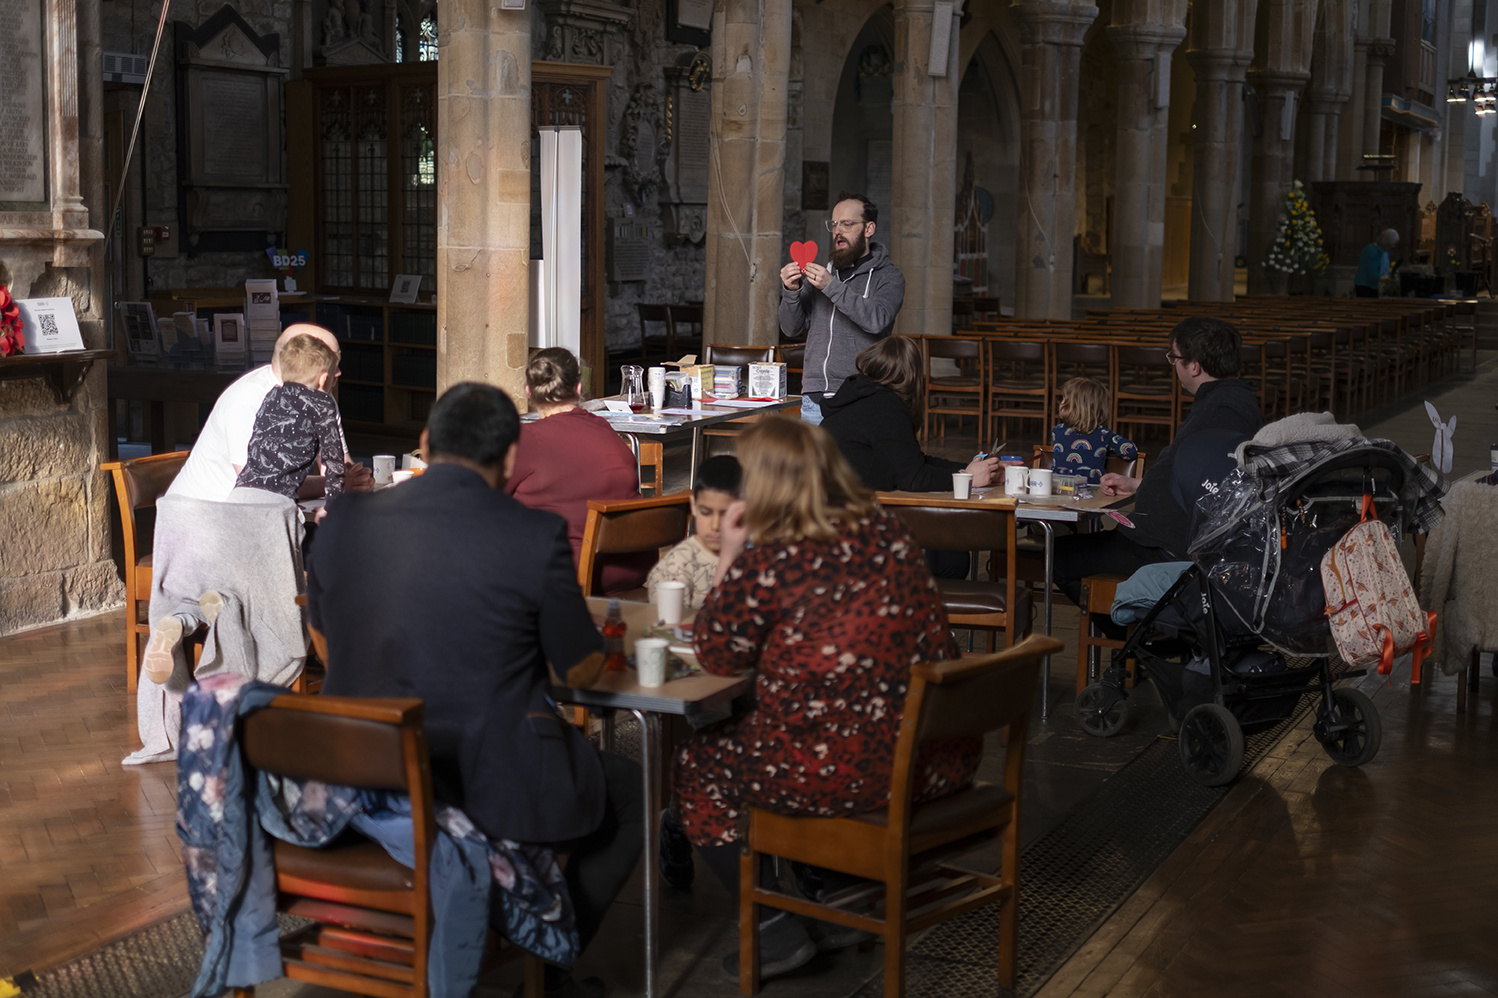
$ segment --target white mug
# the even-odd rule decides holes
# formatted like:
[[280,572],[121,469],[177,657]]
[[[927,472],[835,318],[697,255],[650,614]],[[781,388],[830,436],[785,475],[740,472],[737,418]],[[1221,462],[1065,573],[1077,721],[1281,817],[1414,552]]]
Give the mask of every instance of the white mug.
[[657,687],[663,685],[666,680],[666,668],[668,641],[661,638],[643,637],[636,640],[635,645],[636,670],[639,684],[646,687]]
[[1053,475],[1052,469],[1029,469],[1028,474],[1028,488],[1031,495],[1042,496],[1048,496],[1052,495]]
[[396,466],[396,459],[394,455],[374,455],[373,460],[373,480],[376,485],[383,485],[391,483]]
[[970,498],[973,479],[973,475],[964,471],[952,474],[953,490],[954,499],[965,500]]
[[658,584],[656,590],[656,599],[659,620],[668,625],[674,626],[681,623],[683,613],[685,584],[678,581],[663,581]]
[[1027,469],[1020,465],[1004,465],[1004,488],[1007,495],[1013,496],[1026,494]]

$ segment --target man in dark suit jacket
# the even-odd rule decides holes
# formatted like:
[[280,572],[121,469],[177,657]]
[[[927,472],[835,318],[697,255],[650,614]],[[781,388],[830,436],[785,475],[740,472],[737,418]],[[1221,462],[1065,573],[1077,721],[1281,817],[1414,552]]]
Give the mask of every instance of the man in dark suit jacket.
[[[425,474],[384,493],[342,496],[332,504],[309,560],[308,594],[311,623],[328,640],[327,695],[421,697],[436,795],[463,810],[489,837],[564,845],[571,855],[565,872],[585,949],[608,907],[633,870],[642,846],[639,768],[631,761],[599,754],[576,729],[561,720],[549,695],[548,661],[578,686],[598,675],[604,646],[578,587],[565,521],[554,514],[528,509],[502,491],[513,462],[520,419],[508,395],[490,386],[466,382],[449,389],[434,405],[421,443],[431,463]],[[602,995],[602,981],[579,982],[549,966],[547,996]]]

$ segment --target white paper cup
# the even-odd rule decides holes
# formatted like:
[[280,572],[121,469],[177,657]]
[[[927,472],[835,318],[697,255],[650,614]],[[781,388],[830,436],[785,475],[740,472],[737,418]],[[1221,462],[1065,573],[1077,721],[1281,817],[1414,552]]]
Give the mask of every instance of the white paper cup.
[[1004,469],[1004,483],[1005,493],[1011,496],[1022,495],[1026,493],[1027,470],[1024,466],[1008,465]]
[[970,498],[973,479],[972,474],[964,472],[952,473],[954,499],[964,500]]
[[666,624],[674,626],[681,623],[683,613],[685,584],[677,581],[665,581],[657,584],[656,599],[659,620]]
[[373,460],[373,480],[376,485],[385,485],[391,483],[393,473],[396,468],[396,457],[392,455],[374,455]]
[[401,470],[424,470],[427,466],[425,462],[419,457],[411,453],[402,455],[401,464]]
[[392,483],[397,485],[410,480],[415,476],[415,470],[399,470],[392,473]]
[[1028,487],[1030,495],[1043,496],[1052,495],[1053,473],[1051,469],[1028,469]]
[[664,367],[655,366],[648,369],[647,376],[648,391],[650,392],[652,409],[657,411],[664,407],[666,372]]
[[647,687],[657,687],[663,685],[666,680],[666,668],[668,641],[661,638],[640,638],[635,641],[635,653],[637,674],[639,685]]

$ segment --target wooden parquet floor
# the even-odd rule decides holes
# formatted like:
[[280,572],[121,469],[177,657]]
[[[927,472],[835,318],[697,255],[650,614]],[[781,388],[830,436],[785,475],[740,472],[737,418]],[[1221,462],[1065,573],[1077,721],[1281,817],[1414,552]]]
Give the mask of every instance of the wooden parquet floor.
[[1397,679],[1392,686],[1375,676],[1362,681],[1382,715],[1383,746],[1376,760],[1359,770],[1333,766],[1311,734],[1309,717],[1242,781],[1196,831],[1038,993],[1039,998],[1147,998],[1303,996],[1377,998],[1498,994],[1498,713],[1498,681],[1487,671],[1475,708],[1456,716],[1454,679],[1443,677],[1419,692]]
[[185,884],[175,830],[175,767],[170,763],[124,768],[119,761],[137,746],[134,700],[125,691],[122,611],[0,639],[0,978],[28,969],[42,971],[186,909]]

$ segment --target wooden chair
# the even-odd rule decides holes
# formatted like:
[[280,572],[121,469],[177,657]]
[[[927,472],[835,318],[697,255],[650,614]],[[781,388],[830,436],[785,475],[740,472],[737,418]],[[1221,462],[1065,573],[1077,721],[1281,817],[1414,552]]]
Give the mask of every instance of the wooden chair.
[[999,500],[990,504],[992,508],[968,508],[935,505],[920,496],[904,494],[878,493],[878,502],[901,519],[922,549],[948,551],[989,551],[996,566],[1004,555],[1005,575],[1003,581],[937,580],[950,627],[1003,633],[1003,647],[1013,646],[1017,635],[1029,632],[1031,611],[1030,594],[1016,584],[1016,524],[1014,500]]
[[783,343],[777,349],[778,360],[787,365],[787,392],[794,395],[801,394],[802,380],[804,369],[805,343]]
[[[1143,451],[1137,451],[1136,458],[1127,460],[1111,453],[1105,460],[1105,473],[1115,473],[1131,478],[1142,478],[1147,462],[1147,454]],[[1053,445],[1044,445],[1036,444],[1033,449],[1032,468],[1044,468],[1050,466],[1054,456]]]
[[149,636],[149,621],[141,621],[141,607],[150,603],[153,554],[149,549],[142,553],[137,528],[136,510],[154,506],[160,496],[164,495],[186,461],[189,451],[180,451],[128,460],[103,463],[99,467],[110,472],[114,482],[123,534],[125,585],[127,692],[134,693],[137,688],[141,657],[140,640]]
[[[641,333],[640,357],[643,361],[647,357],[649,345],[652,339],[664,344],[667,358],[672,360],[676,359],[675,348],[675,334],[668,306],[657,304],[642,303],[637,303],[637,311]],[[651,322],[664,324],[664,333],[657,337],[650,337],[648,326]]]
[[1166,426],[1171,440],[1180,419],[1180,396],[1179,383],[1173,367],[1166,359],[1167,350],[1161,347],[1119,346],[1115,348],[1115,382],[1113,388],[1113,430],[1123,432],[1124,423]]
[[[395,862],[379,844],[365,840],[346,842],[344,836],[329,846],[312,850],[276,840],[273,844],[279,910],[316,923],[282,940],[283,974],[288,978],[363,995],[420,998],[427,996],[427,969],[433,921],[428,884],[431,851],[437,836],[429,762],[420,699],[317,697],[288,694],[243,720],[241,740],[247,763],[257,769],[289,777],[351,787],[402,791],[410,797],[413,822],[414,868]],[[541,960],[527,954],[525,958],[526,997],[540,998],[543,989]],[[253,997],[253,988],[230,989],[237,998]],[[522,952],[512,947],[507,952],[516,957]]]
[[[639,443],[638,461],[640,472],[640,486],[642,490],[647,487],[651,488],[654,496],[659,497],[664,493],[664,445],[661,441],[643,440]],[[651,479],[647,481],[645,473],[648,468],[651,472]]]
[[691,490],[684,490],[671,495],[615,501],[589,501],[578,566],[578,581],[585,596],[593,594],[599,583],[600,556],[653,551],[679,542],[686,537],[690,518]]
[[675,359],[675,350],[679,348],[683,350],[692,349],[701,352],[703,340],[704,314],[704,305],[700,303],[693,304],[674,304],[667,306],[672,338],[671,359]]
[[[773,360],[776,348],[772,346],[708,344],[705,348],[704,363],[729,367],[745,367],[751,363],[767,363]],[[765,413],[754,413],[743,417],[707,427],[702,430],[703,437],[734,438],[763,417]]]
[[1047,345],[1038,341],[1015,341],[990,339],[986,341],[987,435],[999,439],[1011,439],[1009,423],[1012,419],[1034,419],[1042,425],[1037,436],[1043,438],[1048,430],[1050,390]]
[[[918,338],[922,351],[924,390],[926,404],[921,429],[922,440],[928,437],[931,416],[937,416],[940,438],[945,441],[945,414],[957,415],[959,432],[964,416],[975,416],[980,432],[984,425],[984,375],[982,341],[973,338],[944,336],[925,336]],[[960,371],[955,375],[934,375],[932,371],[933,357],[954,361]]]
[[[1093,649],[1121,649],[1126,642],[1107,638],[1098,634],[1091,614],[1109,614],[1116,595],[1117,586],[1127,577],[1114,574],[1101,574],[1084,578],[1081,585],[1078,631],[1078,654],[1076,684],[1076,692],[1080,694],[1082,690],[1092,682],[1094,655]],[[1127,684],[1133,686],[1132,673]],[[1098,676],[1102,673],[1098,662]]]
[[[999,922],[998,984],[1013,987],[1016,966],[1020,799],[1028,726],[1042,657],[1063,647],[1060,640],[1036,635],[1002,653],[914,665],[895,749],[889,808],[844,818],[794,817],[750,807],[741,860],[740,931],[740,991],[747,996],[759,992],[759,910],[763,905],[883,935],[885,944],[884,996],[894,998],[904,995],[907,935],[994,903],[1003,904]],[[979,782],[946,798],[913,804],[919,748],[924,742],[978,736],[1007,726],[1004,785]],[[879,882],[837,893],[817,903],[758,886],[756,873],[763,854],[828,868]],[[1002,868],[993,876],[965,870],[944,862],[996,837],[1002,841]],[[882,914],[873,908],[882,899]]]

